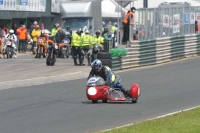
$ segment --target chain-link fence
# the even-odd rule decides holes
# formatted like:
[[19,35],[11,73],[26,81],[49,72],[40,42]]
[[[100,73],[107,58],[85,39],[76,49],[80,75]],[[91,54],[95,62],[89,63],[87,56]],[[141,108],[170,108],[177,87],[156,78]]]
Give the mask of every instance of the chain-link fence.
[[159,38],[169,37],[185,35],[190,34],[194,34],[195,32],[195,21],[200,21],[200,7],[193,7],[188,3],[177,3],[175,4],[162,4],[157,8],[142,8],[137,10],[135,14],[135,25],[131,27],[131,40],[143,40]]

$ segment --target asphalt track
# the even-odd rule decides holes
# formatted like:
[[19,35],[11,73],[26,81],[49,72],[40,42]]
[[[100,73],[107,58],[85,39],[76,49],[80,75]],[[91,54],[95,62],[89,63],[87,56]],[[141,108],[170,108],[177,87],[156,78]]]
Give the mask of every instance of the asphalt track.
[[[200,105],[200,78],[199,74],[200,68],[200,58],[198,57],[188,59],[159,66],[123,71],[118,74],[122,77],[122,82],[128,89],[132,83],[136,83],[140,84],[141,90],[141,95],[137,104],[133,104],[129,102],[113,102],[93,104],[86,99],[85,90],[86,78],[55,83],[52,83],[41,85],[0,90],[0,132],[3,133],[83,133],[102,130],[114,127],[132,123],[155,117],[176,111]],[[80,72],[77,76],[81,76]]]

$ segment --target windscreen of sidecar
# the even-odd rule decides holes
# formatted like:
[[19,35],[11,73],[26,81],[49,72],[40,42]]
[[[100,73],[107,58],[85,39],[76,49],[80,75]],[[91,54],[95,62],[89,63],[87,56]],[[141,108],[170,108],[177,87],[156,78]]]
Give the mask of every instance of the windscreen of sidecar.
[[101,77],[91,77],[87,82],[87,86],[101,86],[105,85],[105,82],[103,78]]

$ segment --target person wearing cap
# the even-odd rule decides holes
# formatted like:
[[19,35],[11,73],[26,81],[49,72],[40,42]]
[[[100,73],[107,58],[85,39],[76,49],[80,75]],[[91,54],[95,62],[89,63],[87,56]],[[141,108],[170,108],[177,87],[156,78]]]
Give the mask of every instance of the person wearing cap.
[[123,44],[127,44],[127,41],[129,41],[129,25],[134,25],[134,14],[136,10],[136,8],[134,7],[132,7],[130,13],[129,10],[125,16],[124,20],[123,21],[123,37],[122,42]]
[[32,32],[35,28],[38,23],[36,22],[38,21],[33,21],[35,22],[31,25],[30,30],[30,34],[31,36]]
[[33,38],[33,43],[31,51],[32,51],[34,55],[34,47],[36,47],[37,40],[40,35],[41,35],[41,31],[39,25],[36,25],[35,29],[32,31],[31,36],[33,37],[32,40]]
[[[91,47],[93,40],[92,42],[93,38],[90,34],[89,31],[90,30],[85,30],[85,35],[81,36],[81,44],[83,45],[81,45],[86,57],[88,61],[88,66],[90,66],[90,54],[88,52],[90,48],[90,45]],[[82,62],[84,61],[83,59]]]

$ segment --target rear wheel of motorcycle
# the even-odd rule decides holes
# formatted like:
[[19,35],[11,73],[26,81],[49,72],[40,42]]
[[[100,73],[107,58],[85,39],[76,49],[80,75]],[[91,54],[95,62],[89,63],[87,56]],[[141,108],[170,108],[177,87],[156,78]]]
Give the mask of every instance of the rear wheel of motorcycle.
[[99,101],[97,100],[92,100],[92,103],[97,103]]
[[39,52],[40,54],[39,53],[39,58],[41,58],[41,56],[43,53],[43,47],[41,47]]
[[108,100],[106,99],[107,100],[102,100],[103,103],[107,103]]
[[10,48],[8,47],[7,46],[6,51],[7,59],[11,58],[10,57],[9,52],[10,54]]
[[50,64],[50,59],[48,58],[50,58],[49,54],[46,60],[46,65],[49,66]]

